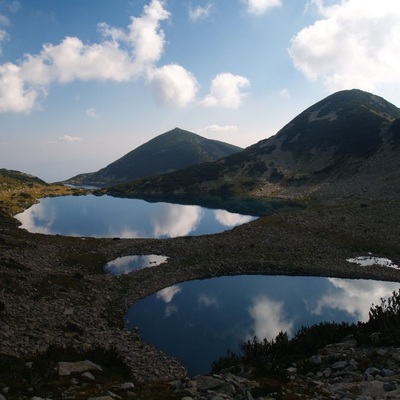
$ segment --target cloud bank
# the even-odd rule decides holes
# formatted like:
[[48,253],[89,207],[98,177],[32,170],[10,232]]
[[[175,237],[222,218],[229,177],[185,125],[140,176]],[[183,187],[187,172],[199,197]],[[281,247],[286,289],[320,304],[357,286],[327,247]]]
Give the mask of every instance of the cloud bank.
[[[48,95],[50,86],[55,83],[66,84],[75,81],[103,81],[122,82],[133,81],[140,78],[146,81],[160,103],[183,107],[194,101],[200,87],[194,75],[182,66],[175,63],[161,66],[157,65],[164,54],[166,39],[161,24],[171,16],[164,6],[164,0],[152,0],[149,4],[144,6],[142,16],[132,18],[126,29],[111,26],[104,22],[97,25],[101,40],[97,43],[86,44],[80,38],[67,36],[58,44],[45,43],[38,54],[27,54],[17,63],[10,62],[0,65],[0,112],[23,112],[27,113],[40,108],[43,99]],[[203,105],[237,108],[241,105],[244,95],[240,90],[249,85],[248,78],[226,73],[217,75],[212,82],[211,91],[204,101]],[[196,20],[207,17],[212,9],[212,4],[190,10],[191,19]],[[8,20],[0,18],[0,52],[2,42],[8,38],[7,33],[1,26]]]
[[370,91],[382,86],[400,83],[400,71],[399,67],[400,59],[400,3],[395,0],[384,0],[377,2],[373,0],[345,0],[329,6],[324,4],[323,0],[315,0],[309,3],[320,17],[315,23],[301,30],[292,40],[288,51],[296,68],[310,80],[321,80],[329,91],[333,91],[355,87]]

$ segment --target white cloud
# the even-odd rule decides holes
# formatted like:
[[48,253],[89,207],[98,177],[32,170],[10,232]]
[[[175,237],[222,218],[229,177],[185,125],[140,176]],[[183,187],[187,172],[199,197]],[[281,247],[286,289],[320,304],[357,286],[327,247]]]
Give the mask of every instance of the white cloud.
[[6,1],[8,2],[2,1],[3,4],[2,5],[6,7],[11,13],[15,13],[18,12],[21,6],[20,2],[16,0],[12,0],[14,1]]
[[79,39],[75,37],[67,37],[58,45],[46,44],[38,55],[28,55],[22,64],[22,77],[31,84],[48,84],[54,81],[63,83],[70,82],[74,80],[103,80],[124,81],[133,77],[135,72],[133,65],[128,52],[121,49],[118,44],[111,41],[105,42],[98,44],[86,45]]
[[144,14],[142,17],[138,18],[133,17],[129,30],[129,39],[134,49],[135,61],[135,65],[139,70],[158,61],[163,53],[165,38],[164,32],[160,28],[160,22],[169,18],[170,14],[168,11],[163,8],[164,2],[163,0],[152,0],[152,2],[144,7]]
[[6,112],[10,111],[17,112],[28,112],[34,108],[37,100],[43,92],[42,90],[36,89],[27,85],[21,77],[20,74],[21,68],[11,63],[0,65],[0,112]]
[[221,132],[229,132],[238,131],[239,128],[235,125],[224,125],[212,124],[214,125],[210,125],[204,128],[203,131],[210,132],[214,132],[216,133]]
[[242,0],[247,6],[247,13],[259,16],[264,14],[268,11],[273,8],[280,7],[282,6],[282,1],[280,0]]
[[180,292],[182,288],[176,285],[174,285],[163,289],[156,293],[156,297],[159,299],[163,300],[165,303],[169,303],[173,300],[174,296]]
[[[119,82],[131,80],[143,76],[147,76],[148,69],[153,69],[156,62],[160,60],[163,53],[165,42],[165,36],[160,27],[161,21],[169,18],[170,13],[163,8],[164,2],[160,0],[152,0],[149,5],[145,5],[142,17],[133,17],[127,31],[111,27],[104,23],[99,24],[98,28],[102,35],[103,39],[100,43],[86,44],[76,37],[66,37],[58,44],[45,43],[38,54],[26,54],[18,64],[7,63],[0,66],[0,111],[27,112],[38,106],[38,102],[47,94],[48,86],[54,82],[65,83],[77,80],[87,81],[91,80],[114,81]],[[185,78],[185,92],[178,100],[178,104],[184,103],[191,95],[189,89],[190,84],[195,82],[193,77],[181,67],[179,71],[181,78]],[[6,37],[5,31],[0,31],[0,39]],[[166,67],[167,72],[171,72],[171,67]],[[173,87],[177,89],[176,81]]]
[[282,89],[279,93],[279,96],[282,98],[287,99],[291,98],[291,94],[289,90],[286,88]]
[[209,16],[213,8],[212,4],[208,3],[206,6],[202,7],[203,6],[198,6],[190,9],[189,12],[189,19],[194,22],[196,22],[200,20],[205,19]]
[[98,118],[100,117],[95,108],[92,107],[92,108],[87,109],[86,111],[86,115],[92,118]]
[[378,2],[374,0],[344,0],[339,3],[327,6],[321,1],[314,0],[311,4],[322,17],[318,21],[300,31],[292,40],[289,52],[296,68],[304,74],[309,80],[322,80],[327,88],[332,91],[355,87],[372,91],[379,87],[386,85],[400,84],[400,71],[398,67],[400,63],[400,4],[397,0],[383,0]]
[[64,135],[64,136],[59,138],[60,141],[71,142],[69,143],[76,142],[82,142],[83,140],[83,138],[68,135]]
[[10,25],[9,24],[9,21],[7,17],[1,14],[0,15],[0,55],[2,52],[2,48],[1,46],[4,41],[9,40],[9,35],[7,31],[2,27]]
[[249,312],[250,316],[254,319],[254,333],[248,336],[251,337],[255,335],[260,339],[266,338],[270,340],[274,339],[281,331],[287,332],[289,336],[292,334],[293,322],[285,319],[283,308],[284,303],[274,301],[266,297],[262,297],[254,299],[252,307],[250,307]]
[[221,73],[214,77],[211,83],[210,94],[206,96],[202,103],[205,107],[221,107],[235,109],[239,108],[241,106],[243,99],[246,95],[241,90],[249,86],[251,82],[246,78],[239,75],[234,75],[230,73]]
[[148,79],[160,102],[164,104],[172,104],[182,108],[193,101],[198,90],[199,86],[194,76],[180,65],[170,64],[149,71]]

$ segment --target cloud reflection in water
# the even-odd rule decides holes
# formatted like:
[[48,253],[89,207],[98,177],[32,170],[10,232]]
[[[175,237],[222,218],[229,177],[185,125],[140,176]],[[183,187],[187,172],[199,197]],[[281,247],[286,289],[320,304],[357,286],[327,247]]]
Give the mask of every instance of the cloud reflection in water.
[[335,278],[329,278],[328,280],[332,285],[326,294],[321,297],[312,311],[319,315],[323,314],[323,310],[328,308],[333,309],[342,310],[353,316],[360,321],[367,321],[369,316],[369,310],[373,302],[379,303],[381,298],[387,298],[391,296],[392,292],[399,290],[399,283],[384,282],[364,280],[346,280]]
[[190,206],[171,204],[162,204],[162,206],[155,211],[151,219],[153,228],[153,236],[157,238],[162,237],[171,237],[186,236],[197,228],[204,214],[201,207],[197,206]]
[[163,300],[166,303],[170,303],[173,299],[177,293],[181,292],[182,288],[178,285],[174,285],[163,289],[156,293],[156,297],[159,299]]
[[216,219],[220,224],[225,226],[228,227],[232,227],[240,225],[249,222],[254,219],[254,217],[246,215],[237,214],[235,213],[231,213],[225,210],[215,210],[214,213]]
[[129,273],[133,271],[154,266],[159,265],[167,261],[168,257],[157,255],[138,255],[134,256],[130,256],[120,257],[106,264],[105,270],[113,274],[117,275],[121,275]]
[[251,330],[252,334],[249,334],[246,339],[250,339],[255,335],[259,338],[266,338],[270,340],[274,339],[281,331],[287,332],[290,337],[293,333],[292,330],[294,325],[293,321],[288,320],[285,314],[284,306],[284,302],[274,301],[265,296],[264,296],[253,299],[253,305],[247,310],[254,321],[254,326]]

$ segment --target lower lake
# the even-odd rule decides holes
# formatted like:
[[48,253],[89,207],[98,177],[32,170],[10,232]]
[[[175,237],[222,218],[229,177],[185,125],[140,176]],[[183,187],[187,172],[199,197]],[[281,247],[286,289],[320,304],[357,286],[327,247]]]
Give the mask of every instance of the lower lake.
[[202,374],[210,371],[213,361],[226,354],[227,349],[238,353],[240,344],[256,335],[260,338],[274,339],[280,331],[286,331],[290,337],[303,326],[309,326],[321,322],[348,322],[367,321],[372,304],[380,304],[380,299],[388,297],[400,288],[398,283],[363,280],[348,280],[332,278],[273,276],[254,276],[242,275],[192,281],[179,284],[166,288],[132,305],[126,316],[127,326],[132,329],[137,327],[144,341],[173,356],[183,364],[191,375]]
[[[129,329],[138,328],[143,339],[157,348],[177,358],[192,375],[209,372],[213,361],[226,354],[226,350],[238,351],[240,344],[256,335],[260,338],[273,339],[282,330],[294,335],[302,326],[308,326],[320,322],[354,322],[367,320],[370,307],[399,289],[399,284],[373,281],[332,279],[308,277],[264,276],[248,276],[244,275],[186,282],[169,287],[132,305],[126,316],[126,324]],[[21,222],[21,227],[31,232],[77,236],[135,238],[166,238],[190,235],[200,235],[220,232],[291,206],[278,202],[263,202],[230,200],[225,202],[211,200],[202,206],[186,201],[182,204],[159,201],[150,202],[138,199],[126,199],[107,196],[98,197],[91,195],[46,198],[15,217]],[[132,256],[118,259],[104,267],[109,273],[122,274],[166,262],[168,258],[157,255]],[[347,260],[355,263],[359,260]]]

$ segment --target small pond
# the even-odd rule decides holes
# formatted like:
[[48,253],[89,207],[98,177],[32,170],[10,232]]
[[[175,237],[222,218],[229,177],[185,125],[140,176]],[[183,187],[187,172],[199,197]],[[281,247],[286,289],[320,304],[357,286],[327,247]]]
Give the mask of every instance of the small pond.
[[120,257],[114,260],[107,263],[105,267],[105,270],[115,275],[122,275],[145,268],[159,265],[168,261],[168,257],[157,255],[137,255],[135,256],[130,256]]

